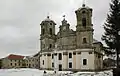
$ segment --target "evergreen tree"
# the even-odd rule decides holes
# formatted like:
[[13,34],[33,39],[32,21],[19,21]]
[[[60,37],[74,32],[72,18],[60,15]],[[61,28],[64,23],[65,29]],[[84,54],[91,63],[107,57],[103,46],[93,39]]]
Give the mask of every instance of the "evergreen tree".
[[103,35],[102,36],[102,40],[106,42],[104,43],[106,43],[108,47],[106,49],[105,47],[105,52],[108,54],[117,54],[117,69],[118,67],[118,61],[120,50],[120,1],[118,0],[111,0],[110,7],[110,11],[107,16],[107,19],[104,25],[104,29],[105,31]]

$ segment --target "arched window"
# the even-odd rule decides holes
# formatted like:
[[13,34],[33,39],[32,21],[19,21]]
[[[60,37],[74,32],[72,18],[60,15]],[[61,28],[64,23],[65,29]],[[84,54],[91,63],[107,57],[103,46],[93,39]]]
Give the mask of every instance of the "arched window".
[[69,58],[72,58],[72,53],[69,53]]
[[51,45],[50,43],[49,48],[52,48],[52,44]]
[[83,65],[87,65],[87,59],[83,59]]
[[43,61],[43,66],[44,64],[44,59]]
[[83,43],[87,43],[87,42],[86,38],[83,38]]
[[52,35],[52,28],[49,29],[50,35]]
[[52,25],[52,23],[49,24]]
[[72,68],[72,62],[69,63],[69,68]]
[[85,27],[86,27],[86,18],[82,18],[82,26]]
[[45,29],[42,29],[42,33],[44,36],[45,32]]
[[62,60],[62,55],[63,54],[59,53],[59,60]]
[[82,10],[82,14],[85,14],[87,12],[83,11]]

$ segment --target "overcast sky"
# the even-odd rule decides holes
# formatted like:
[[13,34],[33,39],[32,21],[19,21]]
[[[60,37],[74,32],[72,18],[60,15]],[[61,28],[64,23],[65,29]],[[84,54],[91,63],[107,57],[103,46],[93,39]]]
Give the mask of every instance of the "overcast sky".
[[[40,31],[40,22],[45,19],[47,15],[49,15],[51,19],[55,21],[57,23],[56,28],[57,32],[58,30],[58,28],[61,23],[61,20],[64,18],[61,16],[66,15],[66,19],[67,19],[71,26],[71,28],[75,30],[76,22],[75,10],[76,10],[82,6],[82,0],[0,0],[0,57],[4,57],[11,53],[16,54],[28,55],[32,55],[40,51],[40,45],[39,41]],[[92,8],[93,8],[93,15],[94,33],[94,38],[100,41],[101,41],[101,36],[103,33],[103,25],[106,18],[106,16],[109,10],[109,6],[110,0],[86,0],[86,5]]]

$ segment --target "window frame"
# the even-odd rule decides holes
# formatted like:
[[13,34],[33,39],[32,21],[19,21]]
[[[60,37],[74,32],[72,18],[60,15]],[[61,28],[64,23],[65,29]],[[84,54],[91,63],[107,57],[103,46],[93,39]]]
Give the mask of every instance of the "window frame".
[[72,53],[69,53],[69,58],[72,58]]
[[52,48],[52,44],[49,44],[49,48]]
[[85,67],[87,64],[87,59],[83,59],[83,63],[82,63]]
[[52,28],[49,28],[50,35],[52,35]]
[[72,62],[69,62],[69,68],[72,68]]
[[60,52],[58,56],[60,57],[58,57],[60,61],[61,59],[62,61],[62,54]]
[[86,18],[82,18],[82,26],[85,27],[86,27],[87,24],[85,23],[87,22]]
[[42,62],[43,66],[44,64],[44,59]]
[[52,62],[52,66],[54,69],[54,62]]
[[83,44],[86,44],[87,42],[87,38],[83,38]]

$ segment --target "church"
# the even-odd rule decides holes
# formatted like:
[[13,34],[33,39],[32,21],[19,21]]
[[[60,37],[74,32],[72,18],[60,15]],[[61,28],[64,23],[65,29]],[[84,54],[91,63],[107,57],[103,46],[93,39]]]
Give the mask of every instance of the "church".
[[[40,68],[43,69],[47,69],[51,70],[54,69],[56,62],[57,64],[57,66],[60,71],[63,70],[93,70],[102,69],[103,65],[103,54],[102,47],[103,47],[102,43],[98,41],[93,38],[93,33],[94,31],[92,21],[92,8],[89,7],[84,4],[79,8],[75,11],[77,23],[76,25],[76,29],[75,31],[71,29],[70,30],[70,25],[65,18],[61,21],[62,23],[59,28],[59,32],[56,34],[55,33],[55,29],[56,23],[47,16],[47,18],[40,23],[41,28],[40,41],[41,46],[40,49]],[[55,57],[57,60],[58,61],[54,61]]]

